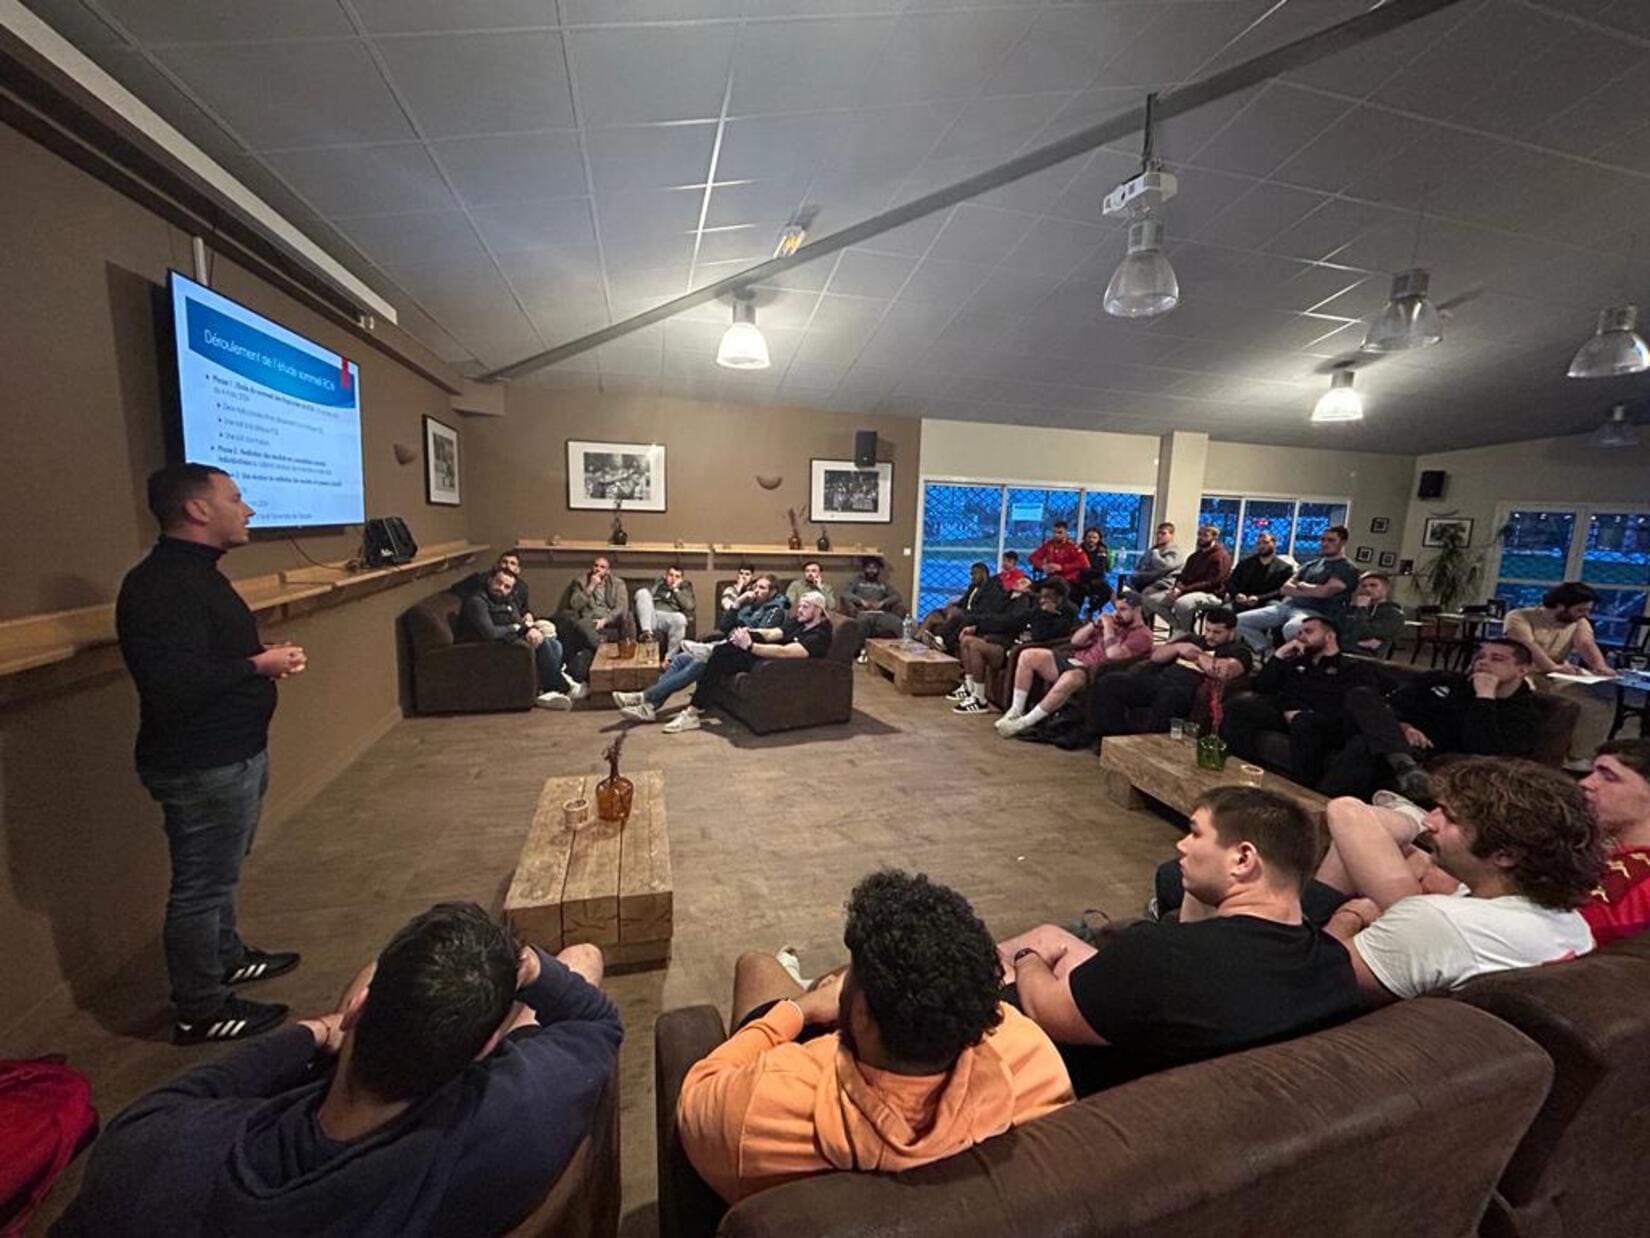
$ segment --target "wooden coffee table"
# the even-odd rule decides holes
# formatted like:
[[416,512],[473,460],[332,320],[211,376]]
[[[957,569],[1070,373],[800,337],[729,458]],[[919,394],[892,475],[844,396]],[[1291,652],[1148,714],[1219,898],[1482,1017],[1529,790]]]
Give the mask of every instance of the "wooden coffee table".
[[[504,904],[505,918],[525,940],[553,953],[581,941],[600,946],[609,969],[659,966],[669,961],[673,923],[673,888],[662,774],[658,769],[628,773],[635,786],[631,815],[624,825],[594,819],[596,774],[550,778],[544,786]],[[573,831],[564,825],[563,804],[578,797],[591,801],[591,821]]]
[[872,639],[865,643],[868,661],[890,676],[897,690],[908,695],[921,696],[944,694],[957,687],[962,678],[961,663],[955,658],[923,645],[910,645],[899,639]]
[[[1205,770],[1195,764],[1195,741],[1171,739],[1166,733],[1107,737],[1101,744],[1100,763],[1106,795],[1119,805],[1130,808],[1143,807],[1147,796],[1188,817],[1193,803],[1203,793],[1217,786],[1242,785],[1241,761],[1229,755],[1222,771]],[[1258,785],[1290,797],[1304,806],[1321,827],[1327,799],[1319,793],[1300,786],[1271,771],[1266,771]]]
[[608,642],[598,647],[590,668],[588,685],[593,701],[598,694],[604,694],[598,703],[611,704],[611,693],[618,691],[632,692],[645,690],[656,682],[660,674],[657,645],[638,644],[635,654],[628,658],[621,658],[618,643]]

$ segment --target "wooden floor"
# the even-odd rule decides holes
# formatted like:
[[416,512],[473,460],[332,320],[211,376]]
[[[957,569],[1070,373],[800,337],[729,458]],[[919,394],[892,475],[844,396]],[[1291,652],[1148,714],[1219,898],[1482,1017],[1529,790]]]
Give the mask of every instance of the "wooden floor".
[[[625,746],[626,765],[665,771],[675,882],[675,945],[669,968],[610,978],[628,1029],[622,1057],[623,1234],[656,1234],[651,1028],[660,1010],[692,1003],[729,1004],[734,959],[741,950],[795,946],[809,974],[843,961],[840,908],[855,879],[884,864],[922,871],[963,891],[999,937],[1097,905],[1116,917],[1139,914],[1155,863],[1170,855],[1179,830],[1163,817],[1119,808],[1102,798],[1096,757],[997,738],[988,716],[957,716],[943,699],[903,697],[871,667],[857,669],[855,715],[847,725],[756,738],[734,722],[676,736],[640,727]],[[258,947],[301,949],[306,961],[294,974],[247,989],[247,996],[290,1002],[300,1016],[332,1008],[341,988],[397,927],[435,901],[469,898],[498,909],[545,777],[598,769],[617,714],[581,708],[576,711],[404,720],[300,813],[260,840],[243,873],[240,909],[243,936]],[[225,1048],[178,1049],[169,1044],[157,906],[155,942],[125,976],[39,1046],[64,1053],[92,1078],[98,1107],[107,1119],[145,1089]],[[83,1156],[49,1197],[37,1228],[42,1233],[78,1185]]]

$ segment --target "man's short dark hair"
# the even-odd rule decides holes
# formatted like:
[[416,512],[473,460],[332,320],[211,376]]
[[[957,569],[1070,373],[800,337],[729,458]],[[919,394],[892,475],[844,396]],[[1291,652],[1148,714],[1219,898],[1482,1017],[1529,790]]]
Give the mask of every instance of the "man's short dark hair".
[[673,570],[684,575],[686,575],[679,563],[669,563],[663,570],[667,572]]
[[777,578],[772,573],[763,573],[754,577],[752,581],[752,585],[759,581],[766,580],[769,585],[770,593],[778,593],[779,591]]
[[823,564],[816,558],[804,559],[802,566],[805,571],[809,567],[817,567],[823,570]]
[[990,565],[984,561],[976,561],[970,564],[970,572],[977,570],[981,571],[988,575],[991,571]]
[[1156,530],[1159,531],[1166,529],[1171,532],[1176,532],[1174,522],[1167,521],[1163,521],[1156,526]]
[[1621,764],[1650,782],[1650,738],[1625,738],[1608,741],[1598,748],[1596,755],[1607,755],[1615,757]]
[[1432,770],[1434,797],[1450,817],[1468,830],[1472,855],[1486,859],[1502,852],[1512,857],[1513,864],[1505,871],[1515,890],[1543,907],[1565,910],[1579,906],[1602,879],[1605,861],[1599,828],[1577,784],[1561,771],[1526,760],[1488,757],[1465,757]]
[[1554,586],[1545,593],[1542,600],[1543,607],[1556,609],[1578,605],[1590,602],[1596,604],[1599,600],[1599,593],[1587,584],[1577,581],[1570,581]]
[[1219,786],[1204,793],[1195,801],[1192,809],[1207,808],[1219,843],[1230,848],[1245,840],[1253,845],[1269,871],[1277,876],[1281,884],[1291,884],[1301,890],[1316,868],[1319,858],[1319,834],[1313,819],[1297,801],[1269,789],[1240,786]]
[[1480,646],[1493,645],[1509,649],[1513,652],[1515,660],[1522,665],[1529,665],[1533,663],[1533,657],[1528,647],[1521,642],[1510,638],[1502,637],[1493,637],[1481,641]]
[[885,566],[885,560],[879,555],[867,555],[862,557],[862,567],[876,566],[880,567]]
[[1004,560],[1015,563],[1019,562],[1019,556],[1017,552],[1013,550],[1005,550],[1001,557]]
[[887,869],[869,875],[856,885],[848,900],[844,940],[851,957],[850,985],[863,994],[887,1052],[899,1062],[945,1067],[1002,1021],[999,1003],[1001,966],[991,934],[964,897],[950,888],[930,881],[925,875]]
[[1344,542],[1350,540],[1350,531],[1345,525],[1329,525],[1324,531],[1325,534],[1334,534]]
[[411,1100],[430,1094],[463,1071],[502,1023],[515,997],[519,948],[512,934],[473,903],[442,903],[412,919],[384,946],[355,1030],[350,1069],[353,1080],[385,1101]]
[[1069,529],[1069,525],[1067,521],[1063,520],[1057,520],[1052,523],[1052,528],[1057,529]]
[[487,578],[489,582],[500,576],[508,576],[513,582],[517,577],[517,573],[507,567],[500,565],[496,565],[489,573]]
[[1039,592],[1046,591],[1055,593],[1059,600],[1063,602],[1069,598],[1069,586],[1064,577],[1057,576],[1048,576],[1039,581],[1037,587]]
[[753,565],[747,562],[741,562],[735,572],[748,572],[754,575],[755,569]]
[[1359,579],[1360,583],[1365,580],[1378,580],[1384,582],[1390,587],[1391,583],[1390,575],[1387,572],[1379,570],[1369,570],[1360,574]]
[[168,465],[152,473],[147,480],[147,504],[162,529],[172,528],[184,522],[184,502],[209,492],[213,484],[212,477],[216,475],[227,475],[224,470],[210,465],[194,463],[179,463]]
[[1326,616],[1316,613],[1301,616],[1301,624],[1302,628],[1308,623],[1317,623],[1330,632],[1338,635],[1338,629],[1334,621]]
[[1235,628],[1237,623],[1237,615],[1232,609],[1222,606],[1216,606],[1203,611],[1203,620],[1205,624],[1212,622],[1227,627]]

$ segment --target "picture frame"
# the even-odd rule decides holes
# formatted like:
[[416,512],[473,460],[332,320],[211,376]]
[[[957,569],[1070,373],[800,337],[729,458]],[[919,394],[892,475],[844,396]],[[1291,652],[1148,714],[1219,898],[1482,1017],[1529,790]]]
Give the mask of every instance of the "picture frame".
[[1414,568],[1414,559],[1401,559],[1398,564],[1398,574],[1401,576],[1412,576]]
[[1371,534],[1383,534],[1388,532],[1390,528],[1390,521],[1389,517],[1380,516],[1371,518],[1370,527]]
[[1463,546],[1470,546],[1472,542],[1474,519],[1454,516],[1429,517],[1425,520],[1422,545],[1429,548],[1442,548],[1445,544],[1445,539],[1452,530],[1460,533]]
[[1372,561],[1374,556],[1373,548],[1368,546],[1360,546],[1355,549],[1354,558],[1355,562],[1360,563],[1368,563]]
[[852,460],[824,460],[815,458],[811,462],[809,523],[892,523],[893,463],[880,462],[870,468],[858,468]]
[[459,453],[459,438],[457,430],[426,414],[423,418],[426,473],[426,502],[432,505],[461,506],[461,475]]
[[662,444],[644,444],[570,439],[566,441],[568,502],[569,510],[616,510],[627,512],[665,512],[667,508],[666,477],[666,447]]
[[1392,570],[1398,566],[1398,557],[1396,552],[1392,551],[1383,551],[1379,553],[1378,562],[1378,566],[1382,569]]

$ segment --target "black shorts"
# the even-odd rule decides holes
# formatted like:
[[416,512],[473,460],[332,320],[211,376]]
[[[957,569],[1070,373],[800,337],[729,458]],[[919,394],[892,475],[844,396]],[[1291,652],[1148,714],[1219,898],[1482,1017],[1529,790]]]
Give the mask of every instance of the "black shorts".
[[[732,1029],[733,1033],[741,1030],[747,1025],[766,1016],[781,999],[775,999],[755,1005]],[[829,1035],[832,1029],[817,1025],[805,1025],[794,1043],[805,1043],[823,1035]]]
[[1076,669],[1084,671],[1086,680],[1091,683],[1093,677],[1091,668],[1077,660],[1074,656],[1061,654],[1055,657],[1056,670],[1059,674],[1063,674],[1069,670]]

